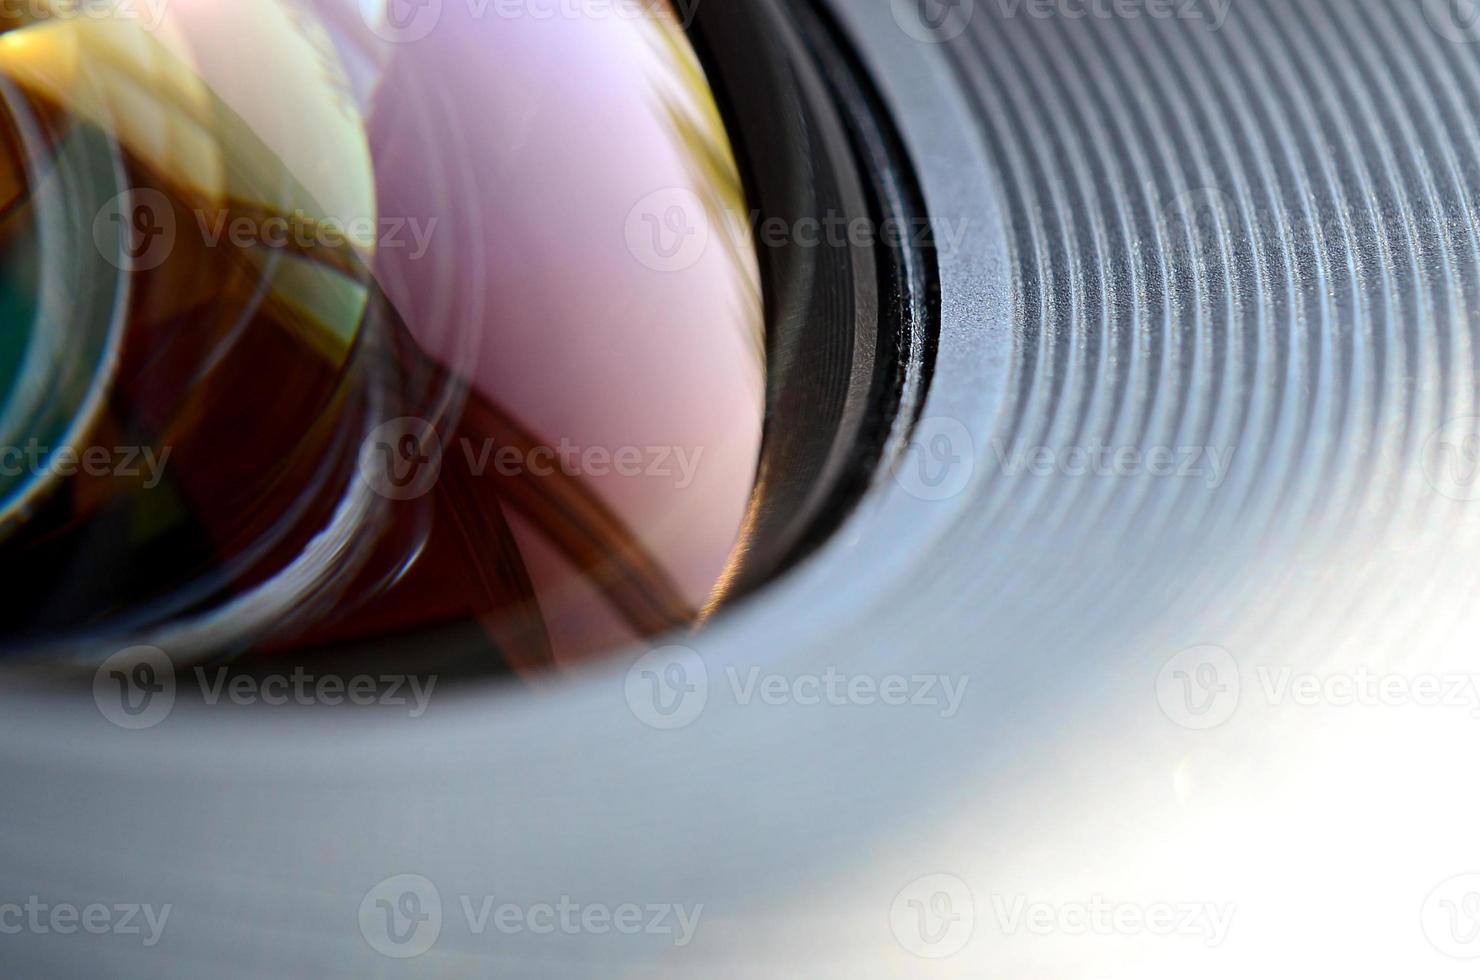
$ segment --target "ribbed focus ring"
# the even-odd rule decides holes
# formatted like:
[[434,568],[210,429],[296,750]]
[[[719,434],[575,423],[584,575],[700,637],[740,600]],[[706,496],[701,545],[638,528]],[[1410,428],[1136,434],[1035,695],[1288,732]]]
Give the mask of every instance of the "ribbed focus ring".
[[[1174,3],[980,0],[949,5],[923,0],[906,29],[928,26],[969,96],[1004,217],[1012,322],[979,326],[1011,334],[1012,367],[990,444],[969,446],[977,467],[970,504],[959,509],[956,540],[990,542],[993,558],[977,552],[932,564],[937,587],[967,573],[1001,575],[1003,601],[1061,605],[1082,589],[1095,590],[1092,606],[1121,617],[1128,607],[1106,591],[1153,591],[1159,581],[1184,592],[1210,568],[1223,589],[1270,585],[1269,576],[1241,580],[1250,561],[1393,540],[1442,539],[1452,547],[1465,527],[1446,479],[1462,480],[1477,410],[1476,312],[1480,309],[1480,15],[1463,0],[1235,0]],[[1084,554],[1033,570],[1033,556],[1079,547]],[[1201,478],[1151,472],[1156,461],[1201,470]],[[1188,547],[1216,542],[1216,562],[1203,563]]]

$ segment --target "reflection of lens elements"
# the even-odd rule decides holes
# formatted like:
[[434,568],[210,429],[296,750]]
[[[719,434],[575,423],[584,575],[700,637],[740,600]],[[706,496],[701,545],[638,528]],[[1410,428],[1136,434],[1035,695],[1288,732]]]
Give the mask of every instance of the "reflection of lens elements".
[[431,423],[418,418],[407,417],[386,422],[371,432],[362,445],[359,460],[360,476],[374,492],[389,499],[403,501],[419,498],[430,491],[439,477],[442,463],[442,443]]
[[441,19],[443,8],[443,0],[359,0],[361,15],[367,25],[381,39],[394,44],[410,43],[424,39],[434,31]]
[[105,660],[95,673],[93,681],[93,696],[98,709],[106,719],[118,727],[131,730],[142,730],[155,727],[167,718],[174,705],[176,693],[175,668],[169,657],[159,648],[140,646],[121,651]]
[[1425,11],[1431,24],[1437,32],[1450,41],[1464,44],[1480,42],[1480,0],[1424,0]]
[[694,650],[680,646],[670,646],[653,650],[635,662],[626,674],[625,694],[629,707],[637,718],[645,724],[656,729],[671,730],[686,727],[696,721],[707,704],[709,689],[708,671],[703,661]]
[[1156,689],[1157,699],[1166,716],[1182,727],[1195,730],[1211,729],[1225,723],[1238,707],[1241,691],[1240,670],[1232,655],[1221,647],[1205,645],[1184,650],[1169,659],[1158,675]]
[[1466,502],[1480,499],[1480,419],[1472,416],[1454,419],[1444,425],[1428,439],[1423,449],[1422,463],[1427,482],[1440,494],[1451,499]]
[[937,959],[953,956],[965,948],[973,934],[975,919],[974,901],[969,886],[958,877],[947,874],[931,874],[919,878],[905,886],[896,896],[890,909],[890,924],[897,941],[907,951],[922,958]]
[[1433,890],[1426,899],[1422,911],[1423,930],[1430,943],[1443,954],[1458,959],[1480,959],[1480,874],[1470,873],[1448,879]]
[[123,192],[107,202],[94,218],[93,230],[94,243],[102,256],[111,264],[125,272],[145,272],[158,268],[171,256],[176,240],[176,223],[174,211],[167,197],[158,191],[146,187]]
[[[0,560],[27,571],[0,591],[8,653],[47,660],[92,649],[83,671],[133,643],[154,642],[179,661],[178,684],[194,688],[192,666],[252,652],[311,662],[345,642],[455,628],[489,637],[479,667],[535,672],[693,624],[721,598],[754,489],[766,413],[765,304],[745,188],[705,65],[676,23],[675,0],[18,0],[0,20],[10,163],[4,190],[14,205],[0,260]],[[713,239],[693,269],[673,275],[648,270],[627,253],[622,224],[638,200],[661,188],[689,188],[651,203],[653,254],[682,265],[707,234]],[[161,25],[152,39],[140,30],[140,13]],[[708,20],[694,0],[680,14]]]
[[938,501],[952,498],[960,494],[970,482],[975,470],[975,447],[973,438],[964,424],[954,418],[936,417],[923,420],[917,428],[908,449],[892,466],[894,480],[910,495],[921,500]]
[[359,927],[364,938],[375,951],[385,956],[398,959],[409,959],[426,953],[436,942],[441,932],[443,911],[440,893],[431,881],[419,875],[404,874],[391,877],[374,886],[364,897],[359,907]]
[[706,209],[697,193],[685,188],[668,188],[648,195],[628,213],[625,234],[628,251],[644,266],[657,272],[678,272],[692,267],[703,257],[709,242],[710,232]]
[[943,43],[960,36],[969,24],[975,9],[975,0],[890,0],[895,20],[903,31],[914,40],[926,43]]

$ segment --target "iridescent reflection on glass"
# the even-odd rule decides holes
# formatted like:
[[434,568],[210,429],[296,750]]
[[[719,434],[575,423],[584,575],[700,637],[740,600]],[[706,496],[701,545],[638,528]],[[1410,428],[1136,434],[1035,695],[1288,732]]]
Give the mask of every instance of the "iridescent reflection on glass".
[[750,240],[724,217],[746,211],[729,144],[695,55],[668,6],[562,4],[537,17],[500,5],[362,0],[171,0],[169,4],[36,5],[0,20],[0,190],[5,208],[0,230],[0,532],[6,653],[91,658],[127,643],[154,643],[181,660],[239,654],[276,655],[476,625],[483,657],[520,668],[560,662],[693,622],[716,598],[749,504],[760,440],[764,384],[760,293]]

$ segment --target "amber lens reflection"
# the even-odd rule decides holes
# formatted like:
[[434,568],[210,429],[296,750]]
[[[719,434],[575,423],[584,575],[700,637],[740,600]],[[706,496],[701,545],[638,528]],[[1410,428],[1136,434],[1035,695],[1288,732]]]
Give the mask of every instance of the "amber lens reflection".
[[0,558],[16,573],[1,595],[8,650],[77,654],[151,641],[178,658],[307,650],[476,621],[492,654],[517,667],[557,662],[690,623],[715,598],[748,506],[759,447],[764,381],[760,295],[750,240],[731,217],[746,212],[726,133],[682,27],[665,4],[418,4],[400,0],[172,0],[170,4],[37,4],[4,20],[0,44],[0,305]]

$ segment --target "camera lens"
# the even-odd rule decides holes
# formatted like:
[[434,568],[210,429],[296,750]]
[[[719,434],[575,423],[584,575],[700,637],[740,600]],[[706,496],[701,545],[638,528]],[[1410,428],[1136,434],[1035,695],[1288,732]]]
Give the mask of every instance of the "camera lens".
[[178,661],[234,655],[284,655],[443,630],[473,638],[478,662],[522,668],[558,663],[692,623],[717,600],[753,495],[767,373],[760,279],[735,158],[713,94],[675,8],[657,0],[603,6],[604,14],[502,17],[474,6],[411,0],[174,0],[167,4],[43,4],[0,16],[0,304],[0,559],[12,573],[0,601],[11,656],[92,659],[137,642],[156,645]]

